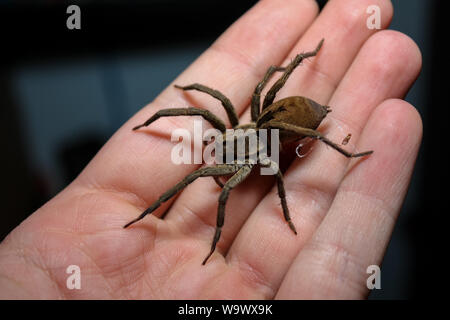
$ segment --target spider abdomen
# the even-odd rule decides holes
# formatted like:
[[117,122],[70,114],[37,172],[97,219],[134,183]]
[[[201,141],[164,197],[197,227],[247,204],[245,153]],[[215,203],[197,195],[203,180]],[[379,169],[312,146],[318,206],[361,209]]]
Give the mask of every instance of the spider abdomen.
[[308,98],[299,96],[291,96],[275,102],[265,109],[261,114],[257,121],[257,126],[259,127],[264,123],[270,120],[276,120],[305,128],[316,129],[320,124],[323,119],[330,110],[327,106],[324,106]]
[[[317,128],[330,110],[328,106],[324,106],[308,98],[300,96],[292,96],[277,101],[272,104],[263,110],[257,121],[257,127],[260,127],[264,124],[272,120],[273,120],[313,130]],[[283,140],[289,140],[294,137],[292,133],[281,132],[280,138]],[[300,138],[296,134],[294,138]]]

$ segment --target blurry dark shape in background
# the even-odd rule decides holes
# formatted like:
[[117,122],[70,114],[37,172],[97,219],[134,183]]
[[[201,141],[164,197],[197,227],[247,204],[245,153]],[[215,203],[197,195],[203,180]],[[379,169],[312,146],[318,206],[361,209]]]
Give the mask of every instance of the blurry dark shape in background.
[[63,184],[67,185],[74,180],[102,146],[105,142],[105,139],[101,137],[98,133],[82,133],[73,139],[65,141],[64,145],[61,146],[58,151],[58,161],[62,164],[63,168],[62,174],[64,179]]
[[[217,38],[225,29],[256,2],[248,0],[233,1],[174,1],[85,1],[76,3],[81,7],[81,30],[67,30],[66,25],[66,9],[70,2],[54,4],[46,1],[35,1],[25,4],[0,3],[0,23],[2,51],[0,62],[1,147],[2,189],[1,195],[0,239],[4,238],[12,229],[74,179],[110,136],[133,114],[150,101]],[[444,122],[448,117],[447,81],[443,75],[448,60],[438,39],[447,39],[444,2],[416,0],[407,1],[393,0],[395,14],[391,27],[412,37],[423,51],[423,72],[405,99],[419,109],[424,121],[424,140],[409,191],[382,267],[382,289],[371,292],[371,298],[393,299],[429,296],[429,292],[445,281],[438,270],[445,270],[440,258],[438,220],[448,212],[435,210],[431,205],[441,203],[447,189],[438,187],[433,179],[438,176],[443,180],[449,170],[444,156],[433,155],[446,143],[439,142],[440,128],[449,127]],[[319,1],[321,7],[327,1]]]

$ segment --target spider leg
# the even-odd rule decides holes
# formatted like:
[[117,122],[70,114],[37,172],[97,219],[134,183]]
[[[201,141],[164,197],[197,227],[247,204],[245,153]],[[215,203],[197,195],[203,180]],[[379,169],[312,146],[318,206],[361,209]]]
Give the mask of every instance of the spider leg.
[[284,217],[290,228],[297,236],[297,232],[295,227],[292,221],[291,220],[289,210],[287,205],[285,188],[284,187],[284,181],[282,173],[277,163],[269,159],[266,160],[270,161],[266,164],[261,163],[261,166],[268,167],[275,167],[275,168],[277,172],[277,181],[278,195],[280,199]]
[[251,105],[251,118],[254,123],[257,119],[260,113],[260,96],[262,91],[273,74],[277,71],[285,71],[286,68],[282,67],[278,67],[273,65],[268,68],[268,69],[262,80],[260,81],[256,87],[252,96]]
[[135,219],[127,223],[123,228],[126,228],[132,224],[144,218],[146,215],[151,213],[159,207],[164,202],[168,200],[181,190],[194,181],[199,177],[214,176],[218,176],[232,174],[236,172],[240,169],[241,165],[231,164],[222,164],[217,166],[207,167],[201,168],[193,172],[188,175],[180,182],[160,196],[158,200],[154,203],[140,215]]
[[211,112],[203,109],[195,108],[189,107],[191,108],[179,108],[163,109],[158,111],[144,123],[133,128],[134,131],[142,127],[147,126],[161,117],[174,116],[197,116],[195,115],[202,116],[206,120],[214,127],[222,132],[225,132],[226,127],[222,120],[221,120]]
[[262,110],[263,110],[273,103],[276,93],[282,88],[289,77],[295,68],[306,58],[311,57],[316,55],[320,49],[323,43],[324,39],[322,39],[319,43],[314,51],[298,54],[286,68],[283,74],[274,84],[267,93],[263,102]]
[[202,263],[203,266],[215,251],[216,245],[220,238],[221,233],[221,229],[224,223],[225,208],[226,202],[228,198],[230,190],[238,185],[247,178],[252,170],[253,166],[251,165],[241,165],[241,168],[225,183],[221,193],[219,197],[219,202],[217,220],[216,228],[215,233],[209,254],[206,257]]
[[309,137],[320,140],[333,148],[342,154],[347,157],[360,157],[368,155],[374,152],[373,151],[369,151],[358,153],[352,153],[347,151],[342,148],[337,144],[333,142],[324,136],[318,131],[293,125],[278,121],[272,120],[260,126],[263,128],[270,128],[283,130],[292,132],[302,136]]
[[206,93],[219,100],[222,104],[227,114],[232,127],[234,127],[239,124],[239,119],[234,107],[229,99],[223,94],[220,91],[212,89],[206,86],[197,83],[185,86],[173,85],[177,88],[187,91],[188,90],[195,90]]
[[224,186],[224,185],[220,180],[219,176],[214,176],[213,178],[217,185],[221,188],[225,187]]

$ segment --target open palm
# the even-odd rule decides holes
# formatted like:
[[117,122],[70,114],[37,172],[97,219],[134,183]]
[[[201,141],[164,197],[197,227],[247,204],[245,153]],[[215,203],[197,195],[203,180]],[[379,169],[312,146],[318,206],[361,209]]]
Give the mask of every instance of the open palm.
[[[9,298],[259,299],[264,298],[364,298],[368,292],[366,284],[368,265],[380,265],[407,188],[421,139],[422,127],[420,116],[412,106],[401,100],[418,75],[421,65],[421,54],[413,41],[403,34],[393,31],[368,29],[366,7],[375,4],[380,7],[382,27],[386,27],[392,16],[392,7],[389,1],[375,0],[330,1],[319,16],[316,2],[308,0],[264,0],[257,4],[235,23],[173,83],[180,84],[201,83],[219,90],[232,100],[244,124],[250,120],[249,101],[254,88],[270,65],[286,65],[298,53],[312,50],[321,38],[326,40],[318,55],[306,61],[294,72],[276,98],[296,95],[305,96],[333,108],[319,130],[332,140],[341,141],[349,132],[353,136],[346,148],[350,150],[375,150],[369,158],[349,160],[325,145],[316,142],[307,157],[295,159],[284,174],[288,206],[299,235],[292,233],[284,220],[273,177],[253,175],[232,191],[226,207],[225,223],[217,249],[205,266],[200,265],[209,251],[216,221],[217,201],[221,190],[211,178],[198,179],[171,201],[128,229],[121,228],[124,224],[137,216],[164,192],[195,169],[198,165],[176,165],[169,161],[173,144],[169,137],[174,128],[192,128],[192,117],[164,118],[139,131],[130,130],[160,109],[193,106],[210,110],[225,120],[226,113],[217,101],[204,94],[177,90],[170,86],[118,130],[75,181],[12,231],[0,246],[0,297]],[[80,266],[82,287],[78,290],[68,290],[66,268],[71,265]],[[165,219],[158,218],[166,211]]]

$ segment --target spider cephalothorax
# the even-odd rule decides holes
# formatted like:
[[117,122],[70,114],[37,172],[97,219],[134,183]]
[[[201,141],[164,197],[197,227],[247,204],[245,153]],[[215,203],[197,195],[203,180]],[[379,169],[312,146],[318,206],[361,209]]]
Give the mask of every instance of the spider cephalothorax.
[[[322,141],[347,157],[359,157],[371,154],[372,151],[357,153],[350,153],[325,137],[319,132],[315,130],[330,110],[329,106],[324,106],[308,98],[296,96],[285,98],[274,103],[275,95],[283,86],[294,69],[300,64],[303,59],[314,56],[318,53],[323,43],[323,38],[314,51],[298,54],[286,68],[271,66],[267,71],[263,79],[259,82],[254,91],[251,102],[251,124],[239,125],[238,117],[230,100],[220,92],[200,84],[174,87],[184,90],[197,90],[208,94],[221,101],[227,113],[230,122],[233,128],[253,129],[257,132],[262,129],[278,129],[281,143],[308,137]],[[219,200],[216,229],[210,251],[202,263],[205,264],[208,259],[214,252],[221,233],[221,229],[224,222],[225,206],[230,190],[246,179],[256,164],[268,167],[276,168],[277,186],[284,217],[292,231],[297,234],[295,227],[291,221],[286,200],[282,173],[276,164],[267,157],[257,163],[247,161],[243,163],[231,162],[201,168],[191,173],[164,194],[137,218],[126,224],[125,228],[138,221],[155,210],[163,203],[196,179],[200,177],[212,176],[222,189]],[[226,139],[226,127],[223,121],[208,110],[196,108],[174,108],[160,110],[144,123],[132,129],[135,130],[148,125],[159,118],[167,116],[201,116],[217,129],[221,131]],[[268,91],[260,109],[260,95],[270,78],[277,71],[284,72],[281,76]],[[222,176],[231,176],[224,184],[217,178]]]

